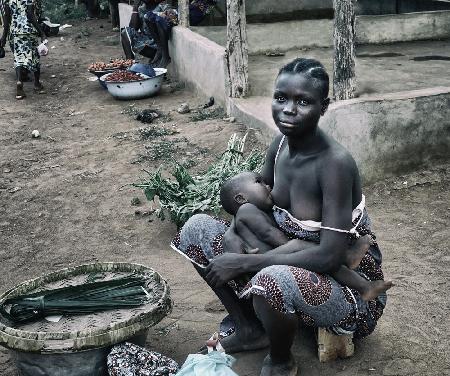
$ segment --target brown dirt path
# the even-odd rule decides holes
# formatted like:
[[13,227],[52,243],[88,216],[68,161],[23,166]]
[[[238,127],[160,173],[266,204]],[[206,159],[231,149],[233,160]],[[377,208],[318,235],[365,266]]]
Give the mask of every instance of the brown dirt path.
[[[143,125],[122,112],[130,103],[115,101],[95,83],[88,81],[87,64],[119,56],[118,35],[109,31],[109,25],[103,21],[91,21],[67,30],[63,37],[50,39],[50,55],[43,60],[43,79],[49,93],[45,96],[31,93],[31,83],[26,86],[28,97],[24,102],[15,102],[10,54],[0,62],[0,232],[0,285],[2,291],[22,281],[63,267],[96,261],[127,261],[141,263],[155,268],[169,281],[175,305],[172,314],[151,331],[146,346],[183,362],[189,352],[194,352],[217,326],[224,313],[186,260],[170,250],[168,245],[176,229],[170,222],[150,221],[148,216],[136,215],[130,199],[137,196],[144,202],[143,194],[125,185],[139,178],[142,168],[155,169],[161,162],[130,163],[143,153],[146,142],[139,139],[137,129]],[[448,350],[449,268],[448,242],[449,196],[449,164],[387,180],[365,188],[369,208],[384,256],[384,269],[397,285],[390,291],[388,306],[378,328],[372,336],[357,343],[355,357],[328,364],[318,363],[311,333],[296,342],[294,349],[303,375],[450,375],[450,362]],[[176,157],[196,160],[196,169],[203,169],[224,149],[231,133],[245,131],[243,126],[218,119],[191,123],[186,115],[179,115],[175,110],[182,101],[196,106],[207,101],[184,90],[172,91],[167,84],[159,97],[135,102],[138,108],[157,108],[172,117],[163,125],[177,128],[180,133],[167,139],[186,137],[189,143],[182,142]],[[257,375],[264,352],[238,354],[236,370],[240,376]],[[0,375],[7,376],[15,375],[13,362],[6,349],[0,348]],[[41,139],[31,139],[32,129],[41,131]],[[144,203],[138,210],[147,211],[151,205]],[[253,137],[250,144],[262,148]],[[208,148],[206,155],[198,152],[203,148]]]

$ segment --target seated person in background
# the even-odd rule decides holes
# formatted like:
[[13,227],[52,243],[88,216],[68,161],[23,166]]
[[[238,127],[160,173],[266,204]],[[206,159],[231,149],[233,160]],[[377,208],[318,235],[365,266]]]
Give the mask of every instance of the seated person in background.
[[158,10],[157,5],[163,1],[161,0],[134,0],[133,9],[129,25],[122,32],[122,44],[125,55],[127,59],[135,59],[135,54],[139,54],[151,59],[155,56],[157,46],[156,45],[148,26],[143,20],[146,15]]
[[[233,251],[245,253],[264,253],[268,252],[285,253],[290,253],[310,247],[310,242],[298,239],[291,239],[282,231],[278,228],[272,214],[273,203],[270,187],[263,182],[262,176],[254,172],[244,172],[224,182],[220,192],[221,204],[228,213],[234,216],[234,220],[237,231],[242,237],[238,236],[234,237]],[[370,246],[371,238],[368,234],[356,240],[346,251],[346,265],[342,265],[339,270],[331,275],[335,280],[341,284],[357,290],[365,301],[373,300],[379,295],[392,287],[392,282],[379,280],[375,281],[368,281],[352,269],[357,267]]]
[[[172,27],[178,24],[178,13],[176,9],[166,4],[161,6],[161,11],[156,11],[152,13],[147,13],[145,17],[145,21],[148,26],[157,47],[157,51],[151,63],[153,66],[165,68],[170,62],[170,58],[168,48],[168,43]],[[204,19],[206,15],[210,13],[216,4],[218,0],[190,0],[189,13],[190,25],[195,26],[199,24]]]
[[86,19],[93,19],[97,18],[99,14],[99,10],[98,3],[96,0],[81,0],[80,3],[84,3],[86,7],[86,11],[87,15]]

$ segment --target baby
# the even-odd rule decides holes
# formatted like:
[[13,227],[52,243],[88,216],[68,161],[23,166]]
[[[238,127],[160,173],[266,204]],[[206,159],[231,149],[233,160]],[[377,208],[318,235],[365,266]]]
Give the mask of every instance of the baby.
[[[282,231],[278,228],[272,214],[273,201],[270,187],[264,183],[261,175],[254,172],[244,172],[224,182],[221,188],[220,198],[223,208],[230,214],[234,216],[235,227],[240,237],[234,237],[229,251],[245,253],[264,253],[269,252],[292,253],[311,247],[311,242],[297,239],[291,239]],[[350,246],[346,252],[346,263],[339,270],[331,275],[335,280],[341,284],[357,290],[365,301],[372,300],[392,287],[392,282],[383,280],[371,281],[366,280],[353,269],[357,267],[367,251],[371,243],[371,237],[367,235],[356,240],[354,244]]]

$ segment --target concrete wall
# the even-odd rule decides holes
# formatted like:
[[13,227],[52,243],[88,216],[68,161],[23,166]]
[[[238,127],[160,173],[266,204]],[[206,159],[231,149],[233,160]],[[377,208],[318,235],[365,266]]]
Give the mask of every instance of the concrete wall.
[[444,87],[398,93],[378,97],[337,102],[331,106],[321,122],[322,129],[335,138],[349,150],[357,162],[365,182],[373,182],[380,178],[414,169],[418,166],[435,159],[448,159],[450,155],[450,88]]
[[[370,183],[386,177],[411,171],[432,161],[448,160],[450,156],[450,87],[443,87],[389,94],[377,97],[363,98],[332,103],[329,109],[320,122],[320,127],[344,146],[352,155],[357,163],[364,182]],[[230,101],[231,114],[241,121],[249,128],[261,129],[260,137],[267,145],[279,131],[273,121],[271,111],[271,97],[252,97],[247,99],[234,99]]]
[[433,11],[431,12],[413,13],[394,15],[370,16],[358,16],[356,27],[357,43],[362,44],[370,44],[375,43],[379,44],[403,41],[423,40],[432,39],[443,39],[450,38],[450,11]]
[[[272,0],[246,0],[246,8],[247,18],[249,22],[269,22],[285,20],[304,19],[331,18],[333,15],[333,0],[279,0],[275,2]],[[445,0],[358,0],[356,4],[356,11],[358,15],[379,15],[394,14],[440,10],[450,10],[450,3]],[[226,0],[219,0],[218,5],[224,13],[226,8],[225,3]]]
[[208,97],[214,96],[218,103],[225,105],[227,97],[226,81],[226,77],[225,49],[212,41],[186,28],[180,27],[173,27],[172,36],[169,46],[172,62],[169,66],[169,73],[195,91]]
[[[419,40],[450,39],[450,11],[434,11],[430,12],[377,16],[357,16],[356,32],[357,44],[379,44],[406,41]],[[333,47],[333,20],[321,19],[317,20],[287,21],[278,23],[260,24],[248,24],[247,28],[249,53],[253,55],[275,50],[284,51],[306,47]],[[209,26],[207,27],[193,27],[192,30],[207,37],[222,46],[226,46],[226,26]]]

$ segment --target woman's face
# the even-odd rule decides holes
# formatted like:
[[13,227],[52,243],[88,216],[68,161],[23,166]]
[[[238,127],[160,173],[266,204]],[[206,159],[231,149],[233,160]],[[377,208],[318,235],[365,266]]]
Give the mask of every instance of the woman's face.
[[316,129],[321,115],[326,111],[326,102],[322,99],[320,91],[314,84],[314,80],[302,74],[283,73],[276,79],[274,95],[272,102],[272,113],[274,121],[280,132],[287,136],[292,135],[305,135]]

